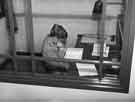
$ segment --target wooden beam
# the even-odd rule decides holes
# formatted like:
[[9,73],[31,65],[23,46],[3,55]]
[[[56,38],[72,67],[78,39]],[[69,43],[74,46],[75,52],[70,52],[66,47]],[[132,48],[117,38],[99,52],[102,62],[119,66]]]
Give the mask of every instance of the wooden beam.
[[134,12],[135,8],[135,0],[128,0],[127,2],[125,15],[124,24],[124,32],[122,36],[123,37],[122,52],[121,65],[120,76],[120,80],[121,84],[124,88],[129,89],[130,78],[131,68],[132,63],[133,47],[134,43],[135,27],[135,10]]
[[25,8],[24,6],[25,10],[24,14],[25,20],[25,25],[27,40],[27,50],[32,53],[34,48],[33,41],[34,40],[33,35],[33,19],[31,15],[32,15],[31,6],[31,0],[24,0],[24,4]]
[[[128,93],[126,92],[128,91],[123,88],[121,88],[117,81],[115,82],[112,81],[112,83],[107,83],[107,84],[103,82],[104,83],[99,82],[97,79],[91,80],[92,79],[88,80],[85,79],[85,81],[82,79],[77,78],[79,77],[75,78],[77,77],[68,76],[68,79],[67,76],[55,76],[55,77],[51,75],[41,74],[43,75],[39,74],[36,74],[36,77],[30,76],[32,75],[27,75],[26,73],[26,75],[18,73],[20,74],[16,75],[12,74],[14,73],[5,74],[4,72],[4,74],[0,72],[0,81],[6,82],[10,82],[24,84],[39,85],[55,87],[73,88],[79,89],[96,90],[102,91],[117,92]],[[110,79],[109,81],[111,81]]]
[[12,58],[14,64],[15,72],[17,72],[17,66],[15,57],[16,55],[16,46],[15,37],[14,28],[15,26],[14,21],[13,10],[13,6],[12,2],[14,1],[11,0],[6,0],[7,12],[7,21],[9,22],[7,22],[9,25],[9,30],[8,28],[9,33],[8,31],[9,35],[9,39],[10,45],[9,43],[10,47],[11,51],[10,50]]
[[12,56],[10,55],[5,54],[7,55],[4,54],[0,54],[0,58],[8,58],[12,59]]
[[32,9],[31,0],[24,0],[25,10],[25,25],[26,29],[27,41],[27,46],[28,52],[32,53],[31,54],[32,67],[32,71],[34,74],[36,70],[34,60],[33,62],[34,52],[34,37],[33,28],[33,24]]
[[[89,15],[78,15],[64,14],[45,14],[37,13],[33,13],[32,16],[34,18],[43,18],[56,19],[76,19],[89,20],[93,20],[93,16]],[[116,16],[106,16],[105,19],[106,20],[118,19],[118,17]],[[23,13],[16,13],[15,15],[18,17],[23,17],[26,15]]]
[[[97,29],[98,33],[97,31],[98,36],[102,36],[104,38],[104,34],[105,30],[104,32],[105,28],[105,21],[106,13],[105,15],[106,11],[105,13],[106,9],[106,0],[102,0],[103,4],[103,8],[101,9],[103,9],[101,17],[98,22],[98,31]],[[104,39],[100,39],[99,38],[100,48],[100,58],[99,59],[100,63],[99,68],[99,79],[102,80],[103,76],[103,63],[104,59],[103,61],[104,55],[103,57],[104,49]]]
[[[58,58],[44,57],[36,57],[35,55],[32,59],[34,60],[45,61],[45,60],[52,61],[65,62],[67,62],[71,63],[69,62],[78,63],[85,63],[96,64],[100,64],[100,61],[98,60],[86,60],[72,59],[68,59]],[[106,65],[116,65],[120,66],[120,63],[118,62],[107,61],[103,61],[103,64]],[[20,59],[31,60],[31,57],[32,56],[24,56],[18,55],[17,54],[16,59]]]

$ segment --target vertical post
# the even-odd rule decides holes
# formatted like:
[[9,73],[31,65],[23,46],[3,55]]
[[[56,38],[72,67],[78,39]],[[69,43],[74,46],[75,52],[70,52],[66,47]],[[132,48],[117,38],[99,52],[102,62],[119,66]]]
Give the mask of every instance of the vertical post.
[[104,40],[105,36],[104,38],[105,23],[105,14],[106,4],[105,0],[102,0],[103,4],[103,9],[101,17],[99,21],[98,22],[98,31],[99,35],[97,36],[99,36],[100,50],[100,55],[99,62],[100,60],[99,69],[99,80],[102,80],[103,76],[103,61],[104,55],[103,57],[104,49]]
[[123,40],[122,44],[123,42],[122,46],[123,45],[121,54],[122,54],[121,62],[120,69],[121,67],[120,74],[120,80],[121,84],[124,88],[129,89],[130,76],[131,70],[132,61],[133,47],[134,43],[135,27],[135,10],[134,12],[135,8],[135,0],[128,0],[126,3],[126,8],[124,22],[124,32],[122,36],[123,36]]
[[33,23],[32,16],[32,12],[31,8],[32,10],[31,4],[31,0],[24,0],[24,12],[25,18],[24,16],[25,20],[25,26],[26,32],[27,46],[27,50],[30,52],[34,51],[33,50],[33,46],[34,48],[33,43]]
[[34,74],[36,69],[35,68],[35,64],[33,60],[34,54],[34,43],[33,28],[33,24],[32,9],[31,0],[24,0],[25,12],[25,23],[26,29],[27,41],[28,51],[29,51],[31,55],[32,67],[32,71]]
[[13,10],[13,6],[12,2],[14,1],[10,0],[6,0],[7,12],[7,24],[9,35],[10,49],[10,54],[11,54],[14,65],[15,72],[17,72],[17,67],[16,60],[15,56],[16,58],[16,46],[15,42],[16,44],[15,40],[14,27],[15,26],[14,21]]

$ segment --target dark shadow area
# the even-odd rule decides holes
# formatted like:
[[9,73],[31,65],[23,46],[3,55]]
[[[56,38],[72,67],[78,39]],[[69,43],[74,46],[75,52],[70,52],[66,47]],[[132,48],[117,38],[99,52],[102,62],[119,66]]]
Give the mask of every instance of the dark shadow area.
[[6,59],[3,61],[4,62],[0,64],[0,70],[3,71],[14,71],[14,65],[12,60],[10,59]]
[[[76,67],[75,63],[70,63],[70,66],[68,70],[65,69],[61,67],[57,67],[52,65],[47,64],[45,61],[40,61],[36,60],[35,62],[34,60],[35,69],[36,67],[35,73],[44,74],[49,74],[64,75],[75,76],[79,76],[78,71]],[[17,59],[16,62],[17,68],[17,72],[30,72],[31,74],[32,70],[32,61],[28,59],[27,60],[25,59]],[[1,67],[0,70],[7,71],[7,70],[12,71],[14,71],[14,64],[12,60],[10,59],[6,59],[0,66]],[[17,52],[15,53],[19,56],[29,56],[32,55],[28,52]],[[40,53],[35,53],[34,55],[38,57],[42,57],[42,54]]]

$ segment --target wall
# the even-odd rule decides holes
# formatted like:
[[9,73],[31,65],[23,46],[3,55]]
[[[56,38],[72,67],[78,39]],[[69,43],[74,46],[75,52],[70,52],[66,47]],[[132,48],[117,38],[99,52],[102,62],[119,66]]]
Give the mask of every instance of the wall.
[[[73,47],[75,44],[77,36],[78,33],[82,34],[86,33],[91,34],[97,34],[97,21],[95,21],[87,18],[92,14],[92,12],[93,6],[96,0],[58,0],[60,1],[54,0],[32,0],[32,10],[33,14],[51,15],[55,14],[56,15],[72,15],[70,16],[77,15],[82,15],[80,16],[85,18],[84,19],[76,18],[78,19],[70,18],[64,18],[58,19],[60,18],[46,17],[35,17],[33,18],[34,30],[34,37],[35,51],[38,52],[42,49],[41,48],[42,42],[45,36],[49,33],[51,28],[53,24],[60,24],[64,26],[67,31],[69,35],[68,40],[68,47]],[[17,50],[27,50],[26,43],[26,36],[25,25],[24,16],[18,16],[17,18],[19,29],[18,35],[17,33],[16,36],[16,42]],[[115,34],[116,30],[116,19],[112,19],[114,20],[106,20],[105,29],[105,34],[110,35],[111,35]],[[121,6],[115,5],[117,6],[114,6],[110,5],[112,6],[107,6],[106,14],[109,15],[115,16],[119,14],[121,11]],[[25,7],[23,3],[23,0],[13,0],[14,2],[14,9],[16,13],[24,13],[25,9],[24,10]],[[115,1],[118,2],[122,0],[120,0]],[[109,0],[111,1],[113,0]]]

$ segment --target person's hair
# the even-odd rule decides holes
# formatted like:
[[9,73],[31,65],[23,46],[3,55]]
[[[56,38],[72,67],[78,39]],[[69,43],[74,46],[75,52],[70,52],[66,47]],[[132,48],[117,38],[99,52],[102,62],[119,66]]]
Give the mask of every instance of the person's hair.
[[63,26],[56,24],[54,24],[50,32],[50,36],[53,37],[55,36],[59,39],[67,39],[68,35],[68,34],[64,28]]

